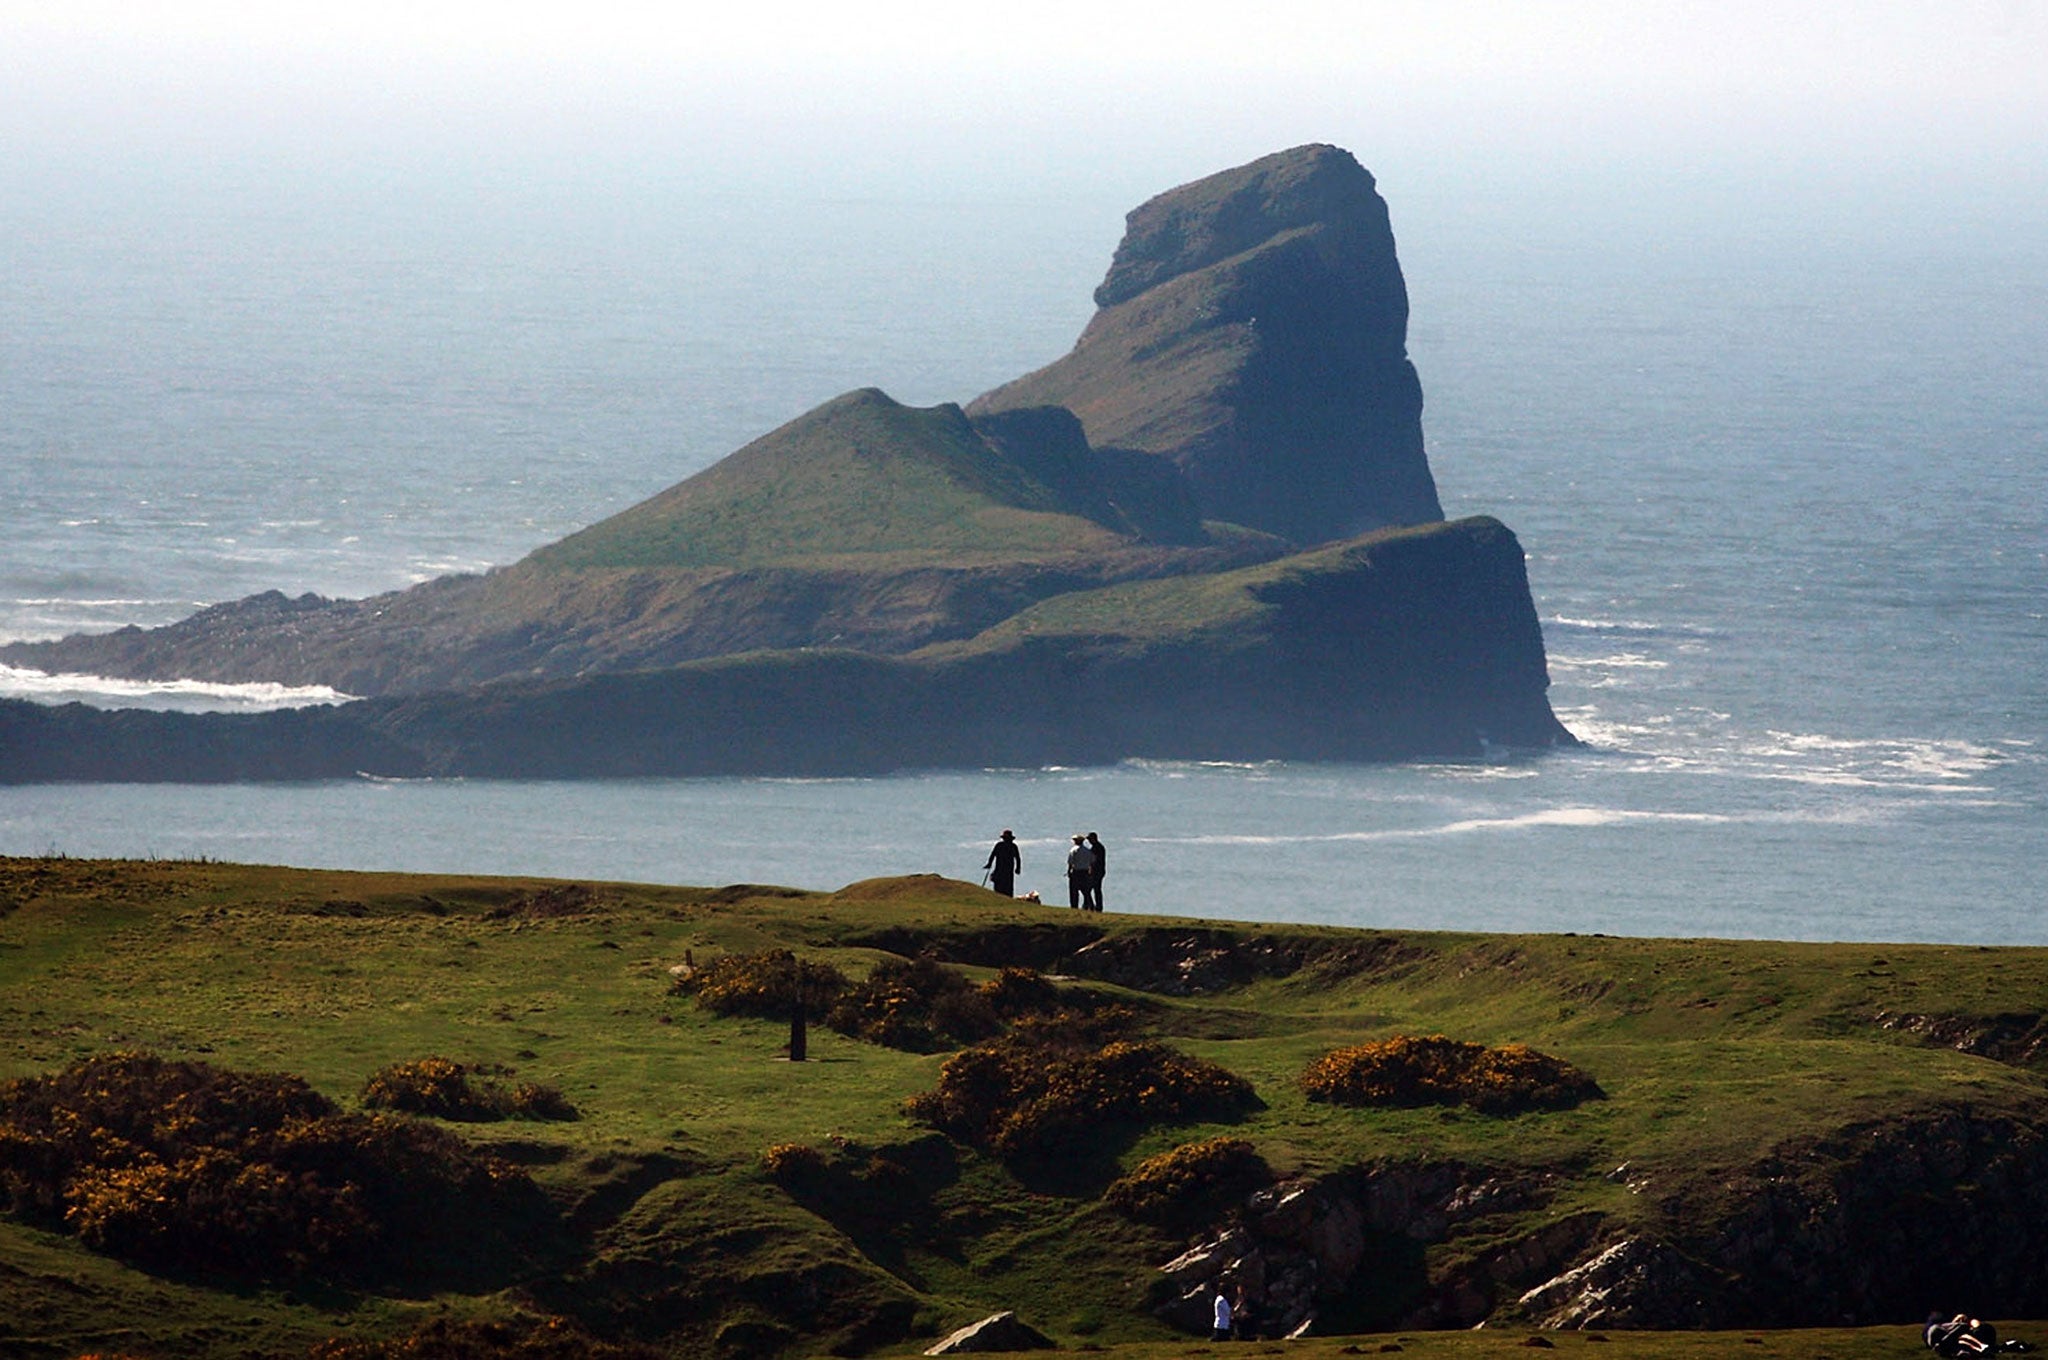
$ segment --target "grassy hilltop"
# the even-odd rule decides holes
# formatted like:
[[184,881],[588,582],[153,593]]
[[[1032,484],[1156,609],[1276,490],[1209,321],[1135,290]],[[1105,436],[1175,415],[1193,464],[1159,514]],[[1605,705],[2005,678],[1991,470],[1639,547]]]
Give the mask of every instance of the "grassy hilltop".
[[[1318,1317],[1360,1334],[1290,1344],[1288,1354],[1494,1355],[1539,1334],[1563,1351],[1600,1343],[1587,1331],[1541,1332],[1570,1286],[1518,1300],[1618,1244],[1656,1244],[1639,1257],[1711,1330],[1653,1334],[1600,1326],[1604,1355],[1910,1355],[1926,1307],[2044,1314],[2035,1196],[2048,1096],[2039,1058],[2048,951],[1332,930],[1067,913],[929,876],[858,883],[830,895],[744,885],[715,889],[307,871],[211,864],[0,860],[0,1079],[48,1078],[94,1056],[140,1051],[239,1073],[294,1073],[354,1120],[373,1074],[436,1056],[464,1065],[484,1091],[548,1091],[576,1118],[426,1119],[433,1146],[492,1156],[500,1191],[407,1273],[393,1276],[397,1229],[353,1269],[269,1265],[226,1275],[82,1243],[78,1215],[0,1217],[0,1355],[297,1356],[323,1337],[400,1338],[423,1326],[559,1317],[634,1354],[915,1353],[947,1331],[1006,1307],[1059,1343],[1143,1357],[1205,1353],[1154,1314],[1169,1294],[1158,1268],[1230,1217],[1250,1184],[1289,1179],[1362,1209],[1362,1268]],[[718,1013],[675,985],[676,966],[780,949],[858,980],[922,954],[963,978],[989,995],[1074,1007],[1125,1055],[1171,1050],[1244,1079],[1255,1096],[1202,1114],[1104,1114],[1035,1154],[938,1131],[905,1112],[968,1040],[925,1029],[898,1048],[811,1026],[809,1063],[783,1062],[784,1021]],[[1436,1033],[1480,1045],[1529,1045],[1597,1082],[1597,1098],[1506,1113],[1449,1105],[1351,1106],[1309,1100],[1302,1072],[1333,1048]],[[1103,1192],[1161,1153],[1224,1135],[1250,1144],[1255,1172],[1228,1185],[1169,1188],[1164,1212],[1129,1211]],[[29,1157],[0,1094],[0,1206]],[[869,996],[901,1040],[911,1004]],[[1856,1330],[1728,1333],[1725,1328],[1845,1323]]]

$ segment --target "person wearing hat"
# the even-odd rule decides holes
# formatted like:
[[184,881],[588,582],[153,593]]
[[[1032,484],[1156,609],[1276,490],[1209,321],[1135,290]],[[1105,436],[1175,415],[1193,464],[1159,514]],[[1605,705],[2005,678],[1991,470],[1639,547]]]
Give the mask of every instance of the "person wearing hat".
[[1104,910],[1102,889],[1106,868],[1106,851],[1095,831],[1086,834],[1086,841],[1092,857],[1089,891],[1086,905],[1089,910],[1100,912]]
[[1015,875],[1021,869],[1021,852],[1011,829],[1004,829],[992,848],[984,867],[993,890],[1005,896],[1014,896]]
[[1077,833],[1072,836],[1072,846],[1067,855],[1067,874],[1071,909],[1084,909],[1088,904],[1092,885],[1094,866],[1094,855],[1082,834]]

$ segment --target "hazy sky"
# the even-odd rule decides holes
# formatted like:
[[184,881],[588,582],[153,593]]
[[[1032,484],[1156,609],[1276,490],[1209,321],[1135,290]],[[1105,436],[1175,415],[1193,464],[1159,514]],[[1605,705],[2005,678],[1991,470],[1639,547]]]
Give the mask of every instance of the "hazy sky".
[[1309,139],[1353,144],[1370,163],[1463,160],[1540,169],[1548,162],[1648,166],[1727,161],[1783,171],[2040,177],[2048,154],[2048,6],[2037,0],[1609,2],[1237,3],[1044,0],[1028,4],[751,0],[733,5],[350,0],[337,4],[0,0],[0,151],[46,160],[245,154],[317,165],[325,157],[408,159],[535,153],[616,165],[693,161],[710,168],[773,164],[811,173],[1050,173],[1152,184]]

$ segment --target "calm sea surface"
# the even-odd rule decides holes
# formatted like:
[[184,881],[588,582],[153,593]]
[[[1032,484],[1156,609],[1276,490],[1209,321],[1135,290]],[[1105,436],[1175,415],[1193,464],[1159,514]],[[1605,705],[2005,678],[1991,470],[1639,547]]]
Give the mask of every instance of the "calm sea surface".
[[[1448,513],[1497,513],[1527,547],[1561,715],[1592,749],[1504,766],[1143,765],[822,781],[348,782],[278,787],[0,787],[0,852],[220,857],[296,864],[830,887],[873,874],[977,875],[988,840],[1009,825],[1026,843],[1022,886],[1053,894],[1065,834],[1095,828],[1112,848],[1109,906],[1242,918],[1670,935],[2048,943],[2048,230],[1962,215],[1938,231],[1840,212],[1645,205],[1610,216],[1402,186],[1384,177],[1410,287],[1432,462]],[[796,190],[555,183],[313,185],[227,174],[32,184],[0,206],[0,636],[21,638],[168,620],[267,587],[351,596],[502,562],[653,493],[825,398],[870,383],[916,404],[966,399],[1070,346],[1133,197],[809,199]],[[0,671],[0,693],[180,707],[258,707],[313,698],[259,687],[137,686]]]

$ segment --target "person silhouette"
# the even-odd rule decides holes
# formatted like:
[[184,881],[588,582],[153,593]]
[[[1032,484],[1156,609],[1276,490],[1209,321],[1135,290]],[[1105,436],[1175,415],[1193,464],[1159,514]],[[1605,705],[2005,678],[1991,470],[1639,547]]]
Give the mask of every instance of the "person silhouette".
[[1021,866],[1021,851],[1010,829],[1004,829],[992,848],[984,865],[992,890],[1006,896],[1014,896],[1015,877]]
[[1072,844],[1067,857],[1067,874],[1071,909],[1087,909],[1091,890],[1094,861],[1093,853],[1082,834],[1077,833],[1072,836]]
[[1089,910],[1100,912],[1104,910],[1102,889],[1106,866],[1106,852],[1097,834],[1091,830],[1085,837],[1092,856],[1092,863],[1088,896],[1086,905]]

